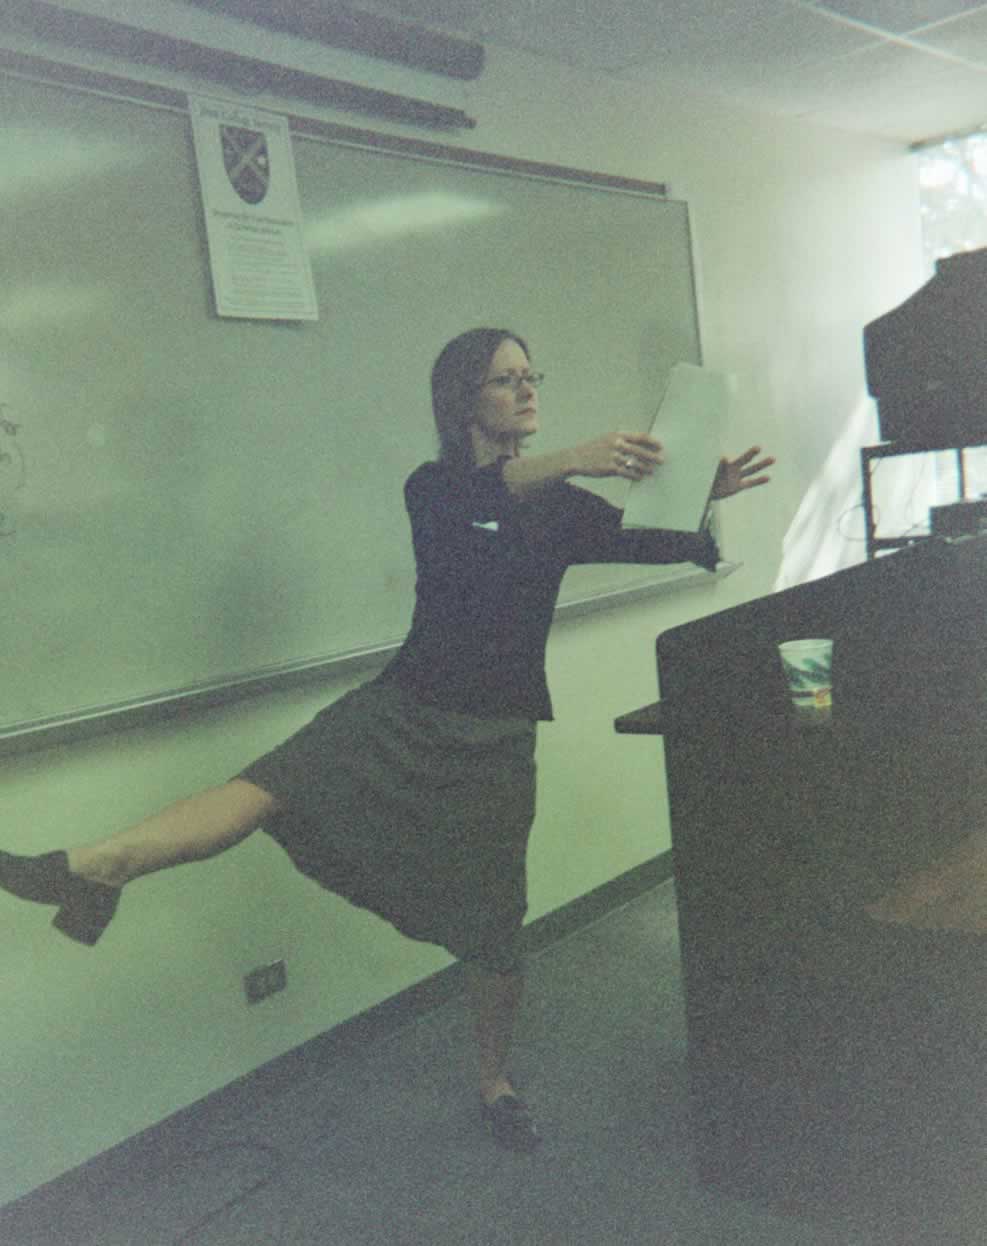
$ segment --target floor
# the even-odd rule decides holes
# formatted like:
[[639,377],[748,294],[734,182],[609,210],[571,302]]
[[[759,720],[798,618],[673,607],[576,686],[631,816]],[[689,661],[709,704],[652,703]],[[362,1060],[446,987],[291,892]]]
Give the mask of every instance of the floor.
[[456,997],[375,1044],[314,1065],[246,1080],[209,1099],[206,1110],[161,1126],[0,1211],[0,1241],[15,1246],[554,1246],[755,1246],[978,1246],[987,1241],[987,1216],[980,1190],[956,1184],[956,1196],[933,1214],[926,1208],[847,1208],[838,1198],[824,1211],[783,1210],[723,1195],[699,1183],[693,1162],[674,888],[668,881],[533,957],[529,967],[529,993],[514,1073],[538,1116],[546,1142],[533,1158],[499,1152],[483,1132],[474,1101],[468,1019]]

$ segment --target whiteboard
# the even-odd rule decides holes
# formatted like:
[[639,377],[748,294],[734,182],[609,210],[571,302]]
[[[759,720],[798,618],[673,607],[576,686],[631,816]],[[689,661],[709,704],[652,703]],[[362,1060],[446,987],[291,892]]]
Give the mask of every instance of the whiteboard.
[[[410,621],[415,573],[401,487],[408,473],[435,453],[428,373],[441,345],[460,331],[483,323],[512,328],[530,340],[535,365],[548,374],[541,402],[543,430],[530,449],[550,451],[616,428],[646,428],[674,363],[700,363],[687,206],[660,196],[417,155],[408,139],[395,151],[295,135],[293,147],[321,318],[310,324],[233,321],[214,316],[188,113],[3,73],[0,77],[0,258],[0,517],[0,598],[3,614],[3,695],[0,701],[0,741],[73,722],[97,722],[128,708],[176,703],[379,654],[400,642]],[[669,579],[669,569],[577,568],[566,577],[562,602],[614,600]]]

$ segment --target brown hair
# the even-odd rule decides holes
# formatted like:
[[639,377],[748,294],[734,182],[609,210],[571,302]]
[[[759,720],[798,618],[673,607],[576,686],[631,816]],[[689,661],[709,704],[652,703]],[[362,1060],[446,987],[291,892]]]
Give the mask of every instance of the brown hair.
[[469,472],[475,465],[470,423],[476,392],[484,381],[494,354],[505,340],[515,341],[530,359],[527,343],[510,329],[478,328],[463,333],[446,344],[433,365],[431,376],[433,413],[438,434],[440,459],[455,471]]

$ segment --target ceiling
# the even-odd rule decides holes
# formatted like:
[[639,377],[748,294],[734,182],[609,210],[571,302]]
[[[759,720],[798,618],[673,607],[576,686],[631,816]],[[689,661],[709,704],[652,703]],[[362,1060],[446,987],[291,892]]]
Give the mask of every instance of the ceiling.
[[360,7],[497,45],[524,50],[583,69],[631,81],[686,85],[733,103],[911,143],[977,130],[987,124],[987,3],[964,3],[960,0],[834,0],[826,4],[805,0],[372,0]]

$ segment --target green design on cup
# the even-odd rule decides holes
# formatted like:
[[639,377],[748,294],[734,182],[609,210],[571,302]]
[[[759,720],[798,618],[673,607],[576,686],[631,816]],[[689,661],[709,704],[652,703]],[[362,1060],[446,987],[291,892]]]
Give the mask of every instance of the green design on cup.
[[[821,710],[828,710],[832,705],[831,682],[831,642],[806,640],[789,642],[780,647],[780,655],[792,702],[797,710],[814,713]],[[789,650],[787,657],[785,651],[787,646]]]
[[808,659],[804,665],[796,666],[782,659],[791,692],[813,690],[822,685],[829,685],[831,674],[830,664]]

